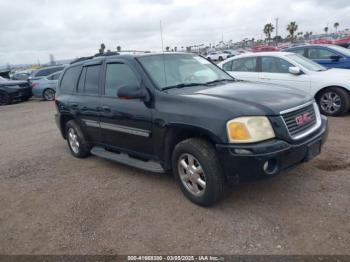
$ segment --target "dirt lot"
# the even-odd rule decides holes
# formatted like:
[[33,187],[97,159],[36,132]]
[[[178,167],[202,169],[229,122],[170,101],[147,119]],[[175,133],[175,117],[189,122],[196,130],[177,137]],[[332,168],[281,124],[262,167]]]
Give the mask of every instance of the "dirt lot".
[[272,178],[238,186],[216,207],[205,209],[190,203],[178,189],[172,176],[152,174],[94,157],[81,160],[72,158],[54,123],[54,106],[52,102],[30,101],[30,102],[0,107],[0,253],[5,254],[211,254],[350,254],[350,141],[349,137],[350,116],[330,119],[330,136],[322,154],[311,162]]

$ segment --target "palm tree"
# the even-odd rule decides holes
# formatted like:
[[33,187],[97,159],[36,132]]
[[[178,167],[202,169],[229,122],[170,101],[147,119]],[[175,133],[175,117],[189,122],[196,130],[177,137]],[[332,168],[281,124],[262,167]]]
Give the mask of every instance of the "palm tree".
[[334,23],[334,27],[337,33],[338,30],[339,24],[339,22],[336,22]]
[[328,29],[328,27],[325,27],[324,30],[327,35]]
[[274,25],[273,27],[272,23],[267,23],[269,24],[265,24],[263,31],[266,36],[267,40],[270,40],[271,38],[271,33],[272,33],[274,29]]
[[295,21],[291,22],[290,21],[290,24],[288,24],[287,29],[288,33],[289,31],[290,37],[293,41],[294,37],[294,35],[297,30],[298,30],[298,26]]
[[104,43],[101,43],[99,51],[100,54],[104,54],[105,49],[106,47]]
[[121,46],[117,46],[117,51],[120,52],[121,50]]
[[168,45],[166,48],[166,52],[169,52],[170,51],[170,47]]

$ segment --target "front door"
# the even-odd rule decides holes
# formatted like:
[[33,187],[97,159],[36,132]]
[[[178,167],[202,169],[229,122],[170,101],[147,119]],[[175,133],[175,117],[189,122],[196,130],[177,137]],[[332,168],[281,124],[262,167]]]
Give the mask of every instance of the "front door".
[[128,63],[123,60],[116,59],[106,63],[105,67],[104,84],[104,93],[101,99],[101,110],[100,121],[102,140],[106,146],[118,150],[126,151],[131,153],[136,152],[141,153],[146,156],[153,155],[152,130],[152,116],[151,109],[147,107],[142,99],[124,99],[117,96],[118,89],[123,86],[146,88],[141,86],[141,80],[138,74],[134,72],[132,67]]
[[327,68],[345,68],[346,66],[345,62],[345,58],[332,50],[329,49],[324,47],[312,47],[308,48],[308,58],[322,65]]
[[298,89],[304,92],[310,93],[310,79],[308,75],[304,74],[296,75],[289,73],[289,67],[294,67],[294,65],[283,59],[278,57],[262,56],[260,59],[259,63],[261,63],[261,72],[259,78],[259,82],[278,85],[285,86],[295,89]]

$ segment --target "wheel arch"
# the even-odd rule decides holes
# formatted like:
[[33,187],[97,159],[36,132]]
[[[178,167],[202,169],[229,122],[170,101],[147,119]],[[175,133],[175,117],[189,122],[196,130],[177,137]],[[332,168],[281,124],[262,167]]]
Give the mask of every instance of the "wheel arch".
[[60,130],[62,135],[65,140],[66,138],[66,134],[65,129],[66,131],[66,125],[68,121],[73,120],[74,120],[74,117],[72,115],[66,114],[64,114],[60,116]]
[[43,89],[42,94],[42,98],[44,98],[44,94],[46,90],[51,90],[55,92],[56,92],[54,89],[50,87],[47,87]]
[[163,141],[164,148],[163,150],[162,161],[163,159],[165,169],[171,169],[171,159],[173,151],[176,145],[180,142],[186,139],[193,138],[201,138],[208,141],[214,145],[220,142],[220,138],[208,130],[203,128],[194,126],[173,124],[168,126],[165,132],[165,135]]
[[324,91],[330,88],[339,88],[343,90],[350,96],[350,90],[342,86],[338,85],[331,85],[324,87],[317,91],[315,95],[314,96],[315,99],[317,99],[323,91]]

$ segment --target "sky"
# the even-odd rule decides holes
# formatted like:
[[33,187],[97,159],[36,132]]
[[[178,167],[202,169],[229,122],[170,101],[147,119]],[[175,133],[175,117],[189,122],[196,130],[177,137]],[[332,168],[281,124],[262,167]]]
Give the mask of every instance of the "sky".
[[339,30],[350,27],[350,0],[215,0],[40,0],[0,0],[0,65],[45,62],[49,62],[49,54],[53,54],[56,59],[66,59],[95,54],[101,43],[105,43],[107,49],[116,50],[117,45],[124,49],[149,50],[154,51],[161,50],[160,21],[162,21],[164,46],[177,47],[201,44],[217,43],[223,39],[227,40],[239,41],[245,38],[253,38],[258,39],[264,37],[262,30],[264,25],[270,22],[275,23],[275,18],[279,17],[279,35],[287,36],[286,26],[291,21],[296,21],[299,26],[299,31],[321,33],[326,25],[332,33],[334,22],[340,22]]

